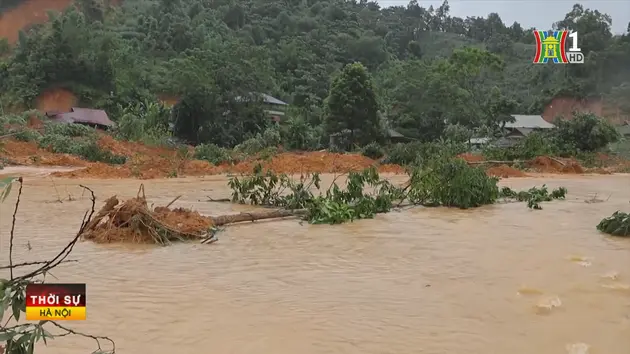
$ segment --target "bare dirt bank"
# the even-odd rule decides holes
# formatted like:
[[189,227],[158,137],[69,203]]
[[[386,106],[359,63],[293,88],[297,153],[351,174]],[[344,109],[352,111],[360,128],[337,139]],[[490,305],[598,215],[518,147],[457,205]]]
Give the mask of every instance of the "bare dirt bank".
[[[201,176],[251,172],[256,164],[261,164],[263,168],[279,173],[293,174],[310,173],[342,173],[361,170],[373,166],[381,173],[404,174],[406,169],[398,165],[385,164],[356,153],[333,153],[325,151],[303,152],[282,152],[269,158],[248,157],[231,164],[214,165],[206,161],[193,159],[194,149],[189,146],[187,154],[172,148],[142,145],[142,143],[116,140],[108,134],[101,133],[97,143],[102,149],[127,158],[125,164],[117,165],[86,161],[74,155],[54,153],[38,147],[37,142],[26,142],[3,138],[0,150],[0,158],[10,165],[41,167],[48,168],[58,166],[75,168],[49,172],[55,177],[113,179],[127,178],[146,179],[167,178],[187,176]],[[582,167],[576,159],[561,159],[543,156],[524,163],[525,172],[517,168],[515,164],[487,163],[482,156],[468,153],[458,156],[470,163],[485,167],[488,175],[502,178],[525,177],[532,173],[571,174],[598,173],[607,174],[628,170],[630,162],[619,160],[602,154],[599,158],[607,164],[605,168],[589,169]]]

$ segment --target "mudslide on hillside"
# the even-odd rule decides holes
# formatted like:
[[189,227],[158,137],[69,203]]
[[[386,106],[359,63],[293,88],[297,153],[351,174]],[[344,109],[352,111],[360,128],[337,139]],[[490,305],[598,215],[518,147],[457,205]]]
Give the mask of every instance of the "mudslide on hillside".
[[53,89],[45,91],[39,95],[36,101],[36,108],[42,112],[53,111],[66,112],[70,111],[71,107],[77,106],[78,102],[78,98],[71,92],[65,89],[58,88],[60,89]]
[[49,10],[62,11],[72,3],[72,0],[27,0],[21,4],[8,10],[0,15],[0,37],[6,37],[11,44],[17,42],[19,31],[31,25],[43,23],[49,19],[47,13]]

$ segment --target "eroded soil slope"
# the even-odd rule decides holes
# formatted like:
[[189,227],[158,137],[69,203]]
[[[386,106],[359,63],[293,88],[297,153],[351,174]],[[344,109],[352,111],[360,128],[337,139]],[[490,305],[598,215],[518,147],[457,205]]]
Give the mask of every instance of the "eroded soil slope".
[[73,2],[70,0],[28,0],[17,6],[6,11],[0,15],[0,37],[6,37],[12,45],[17,41],[19,31],[31,25],[45,23],[48,19],[47,11],[51,10],[58,11],[62,11]]

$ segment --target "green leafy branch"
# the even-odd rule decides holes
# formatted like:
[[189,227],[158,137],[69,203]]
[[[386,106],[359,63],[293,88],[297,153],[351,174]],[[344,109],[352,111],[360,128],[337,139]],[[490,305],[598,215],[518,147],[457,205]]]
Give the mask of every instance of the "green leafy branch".
[[[496,178],[487,176],[482,169],[469,166],[466,162],[459,159],[439,158],[410,171],[409,181],[403,186],[396,186],[387,180],[380,177],[376,169],[372,167],[359,172],[348,172],[345,187],[340,187],[334,179],[327,191],[321,192],[319,174],[302,176],[297,183],[285,175],[277,175],[270,171],[262,172],[262,168],[258,165],[251,176],[231,178],[228,184],[232,191],[232,202],[283,208],[291,210],[300,209],[295,215],[304,216],[308,222],[316,224],[338,224],[359,219],[372,218],[379,213],[385,213],[404,205],[442,206],[467,209],[495,203],[499,198],[512,199],[524,202],[532,209],[542,209],[539,203],[556,199],[564,199],[567,192],[566,188],[561,187],[549,193],[545,185],[540,188],[533,188],[527,191],[516,192],[506,187],[500,190]],[[317,195],[313,191],[320,191]]]
[[[12,187],[15,182],[19,183],[19,188],[14,210],[10,234],[9,257],[9,265],[0,267],[0,269],[10,269],[10,279],[0,279],[0,320],[8,310],[10,315],[4,324],[0,324],[0,343],[4,342],[4,346],[0,345],[0,353],[9,354],[33,354],[36,343],[41,340],[46,344],[48,339],[66,336],[71,334],[93,339],[97,345],[97,349],[92,353],[103,354],[115,354],[115,343],[110,338],[102,336],[95,336],[78,332],[52,321],[44,320],[37,323],[18,323],[26,309],[26,288],[29,283],[43,283],[47,274],[60,264],[73,261],[66,259],[72,251],[74,246],[85,228],[90,222],[95,211],[96,197],[90,188],[80,185],[91,193],[91,199],[92,203],[91,210],[85,213],[79,230],[72,240],[54,257],[50,260],[46,261],[29,262],[14,264],[12,251],[13,249],[16,219],[19,208],[23,187],[23,178],[10,177],[0,180],[0,203],[5,201],[10,194]],[[14,269],[26,267],[34,265],[40,266],[38,268],[19,276],[14,276]],[[52,334],[44,328],[47,323],[62,331],[61,333]],[[111,345],[111,349],[104,350],[101,345],[101,341],[108,341]],[[12,320],[18,324],[8,326]],[[43,279],[37,279],[41,275]]]
[[568,190],[564,187],[560,187],[549,192],[547,186],[543,184],[541,188],[533,187],[526,191],[517,192],[507,187],[503,187],[500,192],[500,196],[507,199],[513,199],[522,202],[527,202],[528,209],[543,210],[539,203],[551,201],[557,199],[565,199]]
[[609,217],[602,219],[596,228],[601,232],[609,234],[609,235],[626,237],[630,235],[630,214],[621,211],[617,211]]

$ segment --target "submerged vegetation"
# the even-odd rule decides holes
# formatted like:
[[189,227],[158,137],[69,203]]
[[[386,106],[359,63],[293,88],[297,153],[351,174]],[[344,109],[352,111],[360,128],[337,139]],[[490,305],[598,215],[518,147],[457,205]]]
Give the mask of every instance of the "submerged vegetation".
[[532,209],[542,209],[540,203],[557,199],[564,199],[567,191],[563,186],[550,192],[544,184],[541,188],[532,188],[527,191],[516,192],[506,187],[499,190],[497,178],[487,176],[483,170],[470,166],[460,159],[440,159],[432,161],[423,168],[417,167],[410,172],[408,183],[403,186],[396,186],[387,180],[380,177],[374,168],[348,173],[345,186],[339,186],[336,178],[326,190],[322,191],[319,175],[302,175],[299,181],[295,181],[285,174],[278,175],[271,171],[263,171],[259,164],[250,176],[232,177],[229,182],[232,193],[232,202],[284,208],[289,210],[304,209],[303,217],[311,223],[337,224],[358,219],[371,218],[380,213],[384,213],[403,205],[418,205],[430,207],[441,206],[467,209],[495,203],[499,198],[527,202],[527,206]]
[[621,211],[617,211],[609,217],[605,218],[598,224],[596,228],[601,232],[611,235],[616,236],[621,236],[625,237],[630,236],[630,214]]
[[541,210],[540,203],[554,200],[555,199],[565,199],[568,190],[564,187],[560,187],[549,192],[545,184],[541,188],[533,187],[526,191],[515,192],[515,191],[507,187],[503,187],[501,190],[501,195],[506,198],[514,199],[521,202],[527,202],[527,206],[532,209]]

